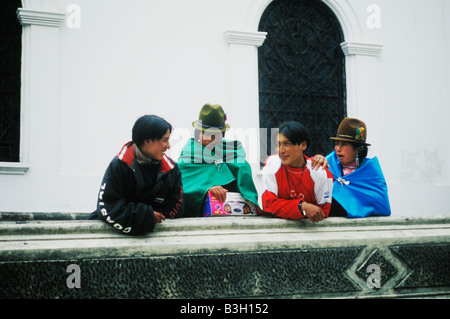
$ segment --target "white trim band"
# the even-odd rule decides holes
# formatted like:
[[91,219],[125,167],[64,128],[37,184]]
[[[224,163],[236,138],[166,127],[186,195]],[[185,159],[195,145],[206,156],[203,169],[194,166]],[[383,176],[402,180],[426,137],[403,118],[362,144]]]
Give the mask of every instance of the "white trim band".
[[29,164],[25,163],[0,162],[0,175],[4,174],[7,175],[24,175],[29,169]]
[[20,8],[17,11],[17,16],[22,26],[23,25],[37,25],[55,27],[60,27],[63,22],[65,18],[65,13],[48,12],[32,10]]
[[361,43],[351,42],[344,42],[340,44],[343,51],[346,56],[353,55],[359,55],[372,56],[376,57],[379,56],[382,49],[382,45],[374,44]]
[[232,31],[225,31],[223,35],[228,44],[232,44],[253,45],[257,47],[258,47],[262,45],[266,38],[267,32],[254,32]]

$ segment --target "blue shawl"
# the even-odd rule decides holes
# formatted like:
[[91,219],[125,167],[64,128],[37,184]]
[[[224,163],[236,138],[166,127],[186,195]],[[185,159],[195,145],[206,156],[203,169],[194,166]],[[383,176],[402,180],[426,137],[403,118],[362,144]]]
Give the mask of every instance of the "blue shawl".
[[343,177],[340,163],[334,151],[326,157],[329,163],[329,169],[332,173],[334,178],[332,197],[338,201],[347,212],[349,218],[366,217],[372,215],[389,216],[391,213],[387,185],[377,157],[364,159],[363,164],[353,172]]

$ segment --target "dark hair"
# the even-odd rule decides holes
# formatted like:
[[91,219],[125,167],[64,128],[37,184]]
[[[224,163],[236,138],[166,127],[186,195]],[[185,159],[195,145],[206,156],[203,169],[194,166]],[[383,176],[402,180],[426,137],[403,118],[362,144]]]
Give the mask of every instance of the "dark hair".
[[358,155],[359,165],[361,165],[364,159],[367,157],[368,153],[368,147],[367,145],[363,145],[356,143],[350,143],[353,147],[354,149],[358,151]]
[[300,123],[293,121],[288,121],[290,122],[285,122],[280,125],[279,129],[279,133],[283,134],[285,136],[289,139],[289,141],[296,145],[300,145],[302,142],[306,141],[308,147],[310,144],[309,131],[302,125]]
[[132,140],[138,147],[142,146],[145,140],[158,140],[162,138],[167,132],[168,129],[171,133],[173,129],[170,123],[158,116],[154,115],[144,115],[137,120],[134,125],[132,129]]

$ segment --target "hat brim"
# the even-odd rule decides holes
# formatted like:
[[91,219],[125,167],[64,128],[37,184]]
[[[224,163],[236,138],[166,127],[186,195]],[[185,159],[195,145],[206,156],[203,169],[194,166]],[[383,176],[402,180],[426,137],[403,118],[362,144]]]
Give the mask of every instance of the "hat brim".
[[225,123],[225,127],[224,128],[208,127],[203,126],[198,123],[199,121],[200,120],[195,120],[197,121],[192,122],[192,126],[196,129],[200,130],[204,132],[207,131],[211,133],[218,132],[224,132],[230,129],[230,125]]
[[330,137],[330,139],[334,140],[350,142],[352,143],[364,145],[369,146],[371,146],[371,144],[364,142],[356,141],[351,139],[347,139],[342,137]]

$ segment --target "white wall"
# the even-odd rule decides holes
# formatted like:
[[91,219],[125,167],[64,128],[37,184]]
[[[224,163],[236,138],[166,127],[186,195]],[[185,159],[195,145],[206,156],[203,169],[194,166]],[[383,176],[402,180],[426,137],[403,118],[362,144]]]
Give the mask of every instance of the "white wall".
[[[221,104],[228,113],[228,122],[234,129],[249,130],[245,123],[254,123],[258,115],[252,101],[257,93],[254,81],[236,94],[236,54],[246,49],[246,59],[252,56],[254,48],[230,48],[223,35],[227,30],[256,32],[258,16],[270,1],[266,0],[113,0],[37,0],[25,2],[24,7],[37,10],[65,12],[71,4],[80,10],[80,27],[69,27],[75,11],[67,12],[66,21],[58,28],[34,26],[29,34],[32,40],[31,62],[23,61],[24,67],[32,67],[22,80],[26,84],[30,82],[28,119],[24,124],[28,139],[24,153],[30,169],[23,175],[0,175],[0,211],[87,212],[95,209],[97,190],[106,167],[124,143],[131,139],[131,126],[140,115],[154,113],[166,118],[175,128],[171,141],[172,147],[170,154],[176,159],[185,141],[192,133],[191,122],[197,118],[201,106],[206,102]],[[375,91],[359,92],[359,101],[376,99],[369,106],[352,104],[348,116],[357,115],[368,123],[369,140],[376,141],[371,154],[379,157],[388,183],[393,215],[441,214],[450,212],[444,200],[450,193],[448,161],[450,145],[449,112],[450,52],[450,1],[444,0],[363,0],[326,0],[328,4],[341,11],[345,29],[350,40],[382,45],[381,53],[366,64],[377,69],[359,70],[359,76],[373,82]],[[378,4],[380,11],[380,28],[369,28],[366,22],[371,13],[366,11],[370,4]],[[258,160],[251,141],[247,143],[248,158]],[[240,66],[251,65],[241,72],[252,72],[254,61],[242,60]],[[254,176],[260,190],[258,173],[255,169]],[[257,74],[242,79],[257,79]]]
[[423,1],[418,0],[388,1],[379,1],[381,12],[381,29],[372,29],[368,36],[384,46],[380,56],[379,81],[380,118],[381,124],[380,156],[390,191],[390,196],[393,213],[403,215],[440,214],[450,212],[445,202],[450,194],[450,172],[448,167],[450,152],[450,132],[449,128],[450,112],[449,78],[450,56],[449,46],[450,40],[450,1],[442,0]]

